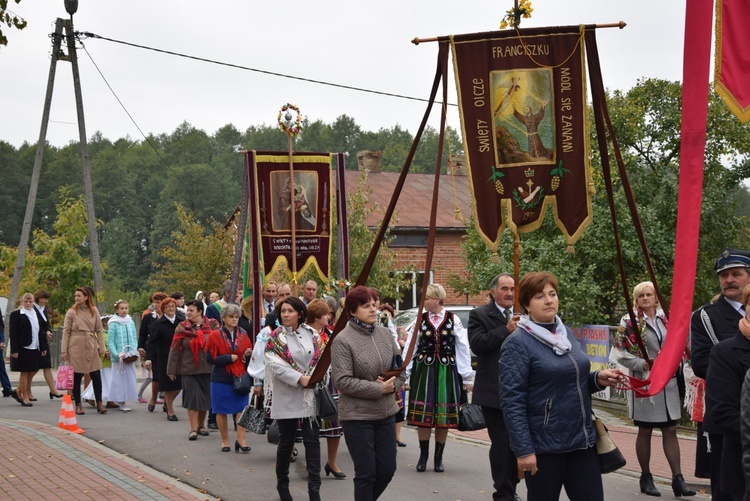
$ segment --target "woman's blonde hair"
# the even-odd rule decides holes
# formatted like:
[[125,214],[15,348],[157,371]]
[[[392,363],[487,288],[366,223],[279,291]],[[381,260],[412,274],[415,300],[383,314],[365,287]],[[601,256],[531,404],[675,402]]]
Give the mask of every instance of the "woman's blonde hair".
[[748,285],[743,291],[743,305],[747,306],[750,302],[750,285]]
[[636,309],[638,308],[638,302],[637,300],[640,295],[644,293],[647,288],[651,288],[655,295],[655,304],[657,308],[660,308],[660,304],[658,298],[655,293],[655,287],[651,281],[645,281],[636,285],[633,290],[633,308]]
[[19,308],[23,301],[30,298],[32,301],[33,303],[34,299],[34,295],[30,293],[26,292],[28,293],[24,293],[19,300]]
[[439,284],[431,284],[427,286],[425,294],[425,298],[437,299],[442,306],[446,297],[446,293],[444,287]]

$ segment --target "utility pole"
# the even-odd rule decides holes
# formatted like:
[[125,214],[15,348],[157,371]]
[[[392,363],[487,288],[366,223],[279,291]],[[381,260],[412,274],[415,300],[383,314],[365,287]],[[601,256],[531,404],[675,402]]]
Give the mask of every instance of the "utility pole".
[[[5,322],[8,323],[10,312],[14,310],[19,290],[32,224],[44,150],[56,72],[57,60],[70,61],[72,67],[83,169],[84,192],[87,214],[88,234],[96,298],[91,298],[96,301],[98,308],[102,311],[101,302],[103,287],[99,250],[90,167],[88,161],[88,154],[80,77],[79,73],[72,18],[77,9],[77,0],[65,0],[65,7],[70,16],[69,20],[57,18],[53,37],[53,46],[42,120],[27,203],[9,297],[7,310],[5,314]],[[63,29],[67,41],[68,55],[62,49]]]
[[92,299],[96,301],[98,309],[103,313],[102,303],[103,299],[103,287],[96,221],[94,206],[94,202],[86,134],[81,85],[73,27],[72,14],[71,18],[64,21],[68,48],[68,56],[71,63],[73,78],[79,130],[80,150],[82,162],[85,200],[87,212],[87,218],[88,234],[94,283],[94,288],[97,297]]

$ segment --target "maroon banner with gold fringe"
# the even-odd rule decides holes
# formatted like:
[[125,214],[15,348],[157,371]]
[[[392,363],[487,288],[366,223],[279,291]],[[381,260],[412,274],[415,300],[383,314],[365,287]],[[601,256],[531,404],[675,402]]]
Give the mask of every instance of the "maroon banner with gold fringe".
[[480,236],[492,250],[497,250],[501,234],[507,225],[512,232],[530,232],[541,226],[547,205],[552,205],[555,220],[569,246],[573,245],[592,221],[591,196],[593,189],[589,159],[583,27],[571,27],[515,30],[455,36],[451,39],[465,150],[475,205],[475,213]]
[[293,157],[294,175],[294,194],[290,189],[289,155],[281,152],[252,152],[248,152],[251,171],[251,188],[254,192],[255,207],[251,207],[252,221],[256,226],[260,241],[261,268],[266,276],[275,275],[284,264],[291,273],[291,218],[295,217],[297,264],[299,268],[295,276],[289,278],[294,281],[311,267],[316,269],[321,280],[328,282],[330,278],[333,188],[333,178],[330,154],[295,153]]
[[715,46],[716,50],[714,79],[716,91],[723,100],[732,113],[738,117],[742,123],[747,123],[750,119],[750,32],[747,27],[750,22],[750,3],[745,0],[716,0],[716,29]]

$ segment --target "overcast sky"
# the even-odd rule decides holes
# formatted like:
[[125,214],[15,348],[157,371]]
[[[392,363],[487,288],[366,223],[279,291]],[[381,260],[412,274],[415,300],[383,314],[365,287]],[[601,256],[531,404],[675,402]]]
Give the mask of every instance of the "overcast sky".
[[[382,0],[376,3],[346,0],[228,0],[82,1],[74,18],[75,29],[118,40],[269,71],[423,98],[428,98],[436,62],[437,44],[412,45],[412,38],[496,30],[504,10],[512,7],[512,0]],[[414,133],[424,112],[425,103],[334,88],[195,61],[96,39],[87,39],[85,47],[121,101],[145,133],[171,133],[183,120],[210,134],[230,122],[243,132],[248,126],[275,123],[277,110],[287,101],[297,105],[308,119],[329,122],[346,113],[367,131],[398,124]],[[604,83],[610,89],[628,90],[641,78],[681,79],[685,7],[683,1],[532,0],[534,16],[524,21],[522,27],[600,23],[627,22],[626,29],[601,29],[597,33]],[[8,2],[12,11],[29,21],[25,30],[5,30],[10,44],[0,52],[3,71],[0,86],[0,139],[19,147],[24,141],[37,142],[50,63],[51,38],[56,17],[67,17],[62,0],[24,0],[19,4]],[[98,130],[111,141],[128,136],[138,141],[142,138],[83,50],[78,50],[88,137]],[[47,140],[58,147],[79,139],[70,63],[59,61]],[[459,128],[458,112],[454,106],[449,111],[449,124]],[[435,111],[430,123],[437,127],[440,118]],[[451,75],[451,102],[456,102]]]

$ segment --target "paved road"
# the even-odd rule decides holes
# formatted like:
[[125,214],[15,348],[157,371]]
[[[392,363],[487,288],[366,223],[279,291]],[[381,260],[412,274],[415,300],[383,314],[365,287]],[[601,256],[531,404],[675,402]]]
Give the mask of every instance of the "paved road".
[[[203,499],[220,498],[224,500],[275,499],[275,478],[274,473],[275,447],[267,443],[265,436],[248,434],[252,452],[246,455],[221,452],[219,434],[215,432],[194,442],[187,441],[188,430],[186,411],[177,409],[178,422],[169,422],[157,406],[157,412],[149,413],[145,404],[134,403],[130,414],[111,409],[107,415],[98,415],[93,408],[86,406],[86,415],[77,417],[79,425],[86,430],[82,440],[69,438],[67,446],[83,452],[82,457],[96,455],[90,440],[125,455],[112,465],[146,465],[199,490],[192,493]],[[446,473],[440,474],[432,472],[417,473],[414,468],[418,453],[416,431],[404,428],[403,436],[409,445],[399,450],[399,469],[383,499],[490,500],[492,486],[487,456],[488,446],[484,441],[450,436],[445,458]],[[7,435],[20,433],[19,427],[33,431],[34,438],[39,439],[46,432],[43,425],[56,426],[59,415],[60,400],[41,399],[31,408],[23,408],[10,398],[2,398],[0,402],[0,427]],[[353,466],[343,442],[338,465],[351,476],[344,480],[323,477],[322,497],[327,500],[351,500]],[[639,496],[637,478],[628,473],[605,475],[605,499],[617,501]],[[152,489],[168,489],[171,498],[188,497],[183,491],[175,488],[161,476],[159,481],[147,470],[126,473],[141,483],[154,482]],[[300,459],[292,467],[292,493],[299,499],[306,499],[304,453],[300,443]],[[21,456],[20,448],[33,446],[33,441],[10,443],[4,441],[0,451],[5,447],[16,448],[10,452]],[[78,495],[70,499],[86,499],[87,482],[78,483]],[[13,480],[3,476],[0,480],[0,493],[8,494],[8,487]],[[106,479],[114,481],[113,470],[97,472]],[[661,485],[665,498],[672,495],[667,485]],[[142,493],[133,498],[148,499],[153,497]],[[39,386],[36,396],[47,396]],[[521,483],[518,493],[524,498],[524,489]],[[58,437],[59,431],[49,432],[50,437]],[[694,499],[710,499],[705,494]],[[321,450],[325,458],[326,448],[324,444]]]

